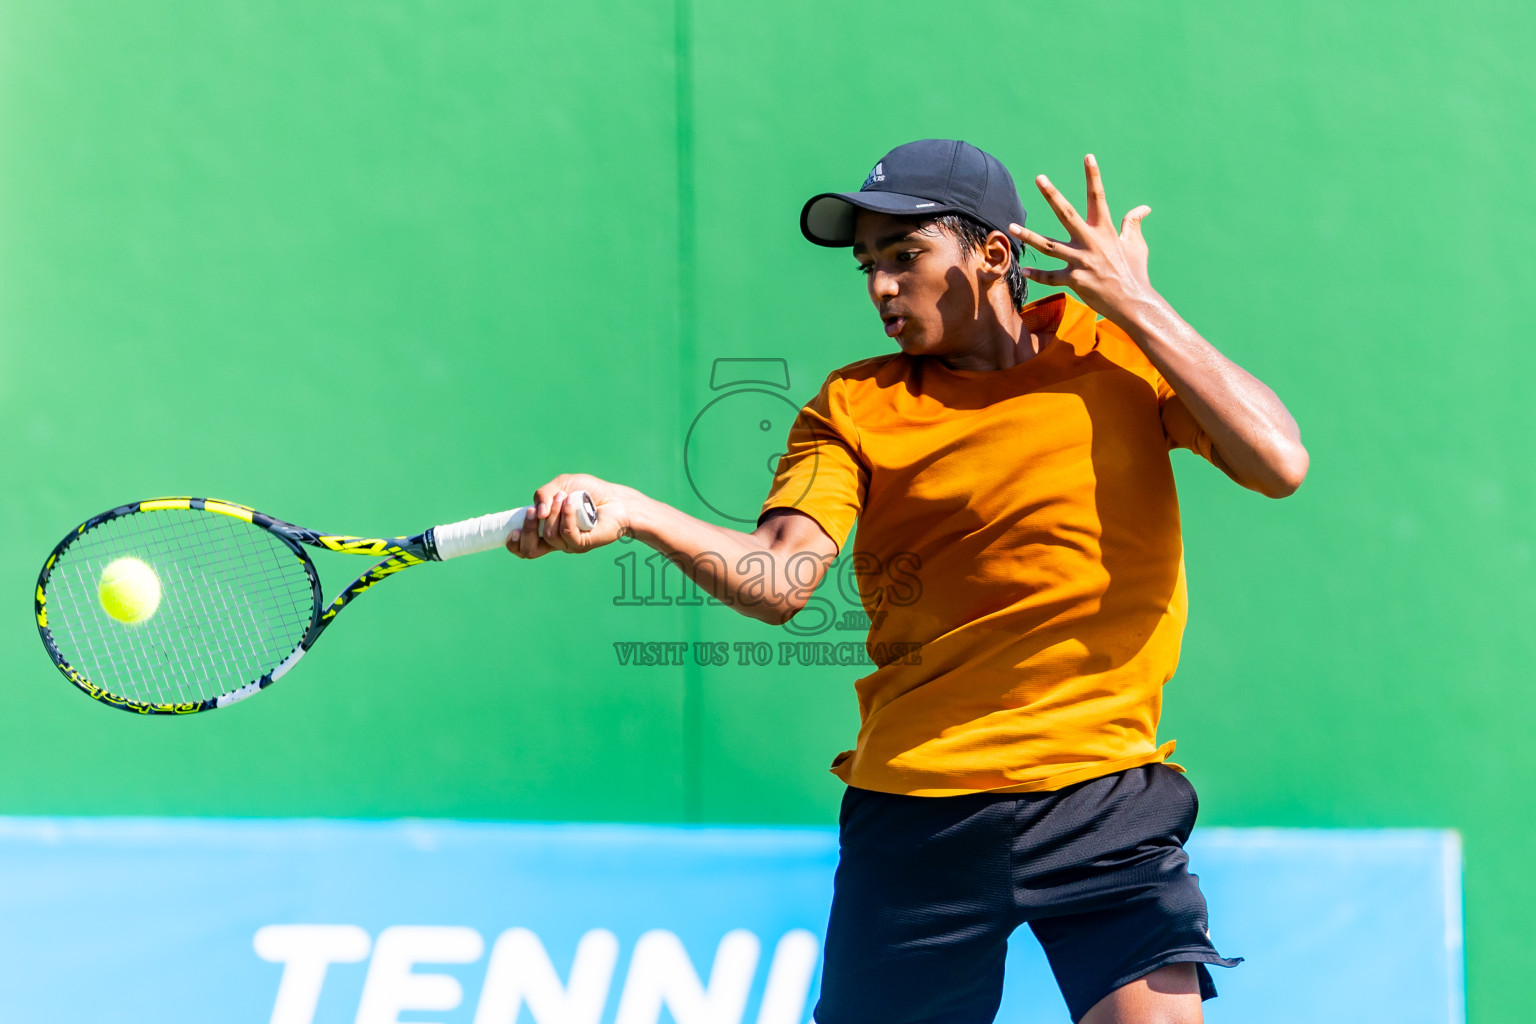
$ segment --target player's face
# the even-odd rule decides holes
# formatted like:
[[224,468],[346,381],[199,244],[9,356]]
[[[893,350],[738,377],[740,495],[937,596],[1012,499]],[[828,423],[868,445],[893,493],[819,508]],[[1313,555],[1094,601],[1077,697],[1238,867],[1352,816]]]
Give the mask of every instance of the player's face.
[[867,279],[869,295],[882,320],[886,334],[896,340],[903,352],[912,355],[941,355],[963,350],[969,327],[977,321],[981,292],[976,259],[963,253],[957,238],[935,224],[919,225],[912,220],[861,210],[856,223],[853,253]]

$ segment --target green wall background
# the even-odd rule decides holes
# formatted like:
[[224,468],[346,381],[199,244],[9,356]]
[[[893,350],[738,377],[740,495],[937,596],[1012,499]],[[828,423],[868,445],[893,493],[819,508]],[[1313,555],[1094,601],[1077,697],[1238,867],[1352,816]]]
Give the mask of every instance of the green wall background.
[[[1297,497],[1274,504],[1179,456],[1193,616],[1163,722],[1202,793],[1205,825],[1457,827],[1466,839],[1469,1015],[1478,1024],[1525,1019],[1524,971],[1536,956],[1532,715],[1532,427],[1532,191],[1532,7],[1478,0],[1460,5],[1279,2],[881,4],[505,4],[487,0],[240,4],[226,0],[6,0],[0,16],[0,577],[11,599],[1,623],[0,813],[304,815],[821,823],[832,821],[840,786],[824,769],[856,727],[849,670],[619,667],[612,643],[630,640],[770,641],[786,637],[717,607],[615,606],[625,549],[525,564],[494,556],[418,570],[361,600],[297,672],[256,702],[183,721],[137,719],[91,703],[62,682],[41,652],[30,619],[30,583],[52,543],[85,515],[136,497],[185,493],[230,497],[312,527],[391,534],[515,504],[554,472],[590,470],[707,514],[683,474],[682,445],[720,357],[785,358],[797,403],[835,366],[888,349],[848,258],[799,239],[798,205],[815,190],[855,186],[880,153],[911,137],[963,137],[995,152],[1014,170],[1037,228],[1051,219],[1027,181],[1042,170],[1080,196],[1080,155],[1098,154],[1116,212],[1147,201],[1155,283],[1210,339],[1277,389],[1301,421],[1314,469]],[[354,564],[320,564],[334,589]]]

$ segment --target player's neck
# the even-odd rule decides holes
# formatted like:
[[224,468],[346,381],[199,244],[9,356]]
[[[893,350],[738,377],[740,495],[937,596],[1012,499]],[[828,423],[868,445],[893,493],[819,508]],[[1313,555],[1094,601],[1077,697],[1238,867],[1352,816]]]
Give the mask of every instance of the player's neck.
[[975,320],[968,324],[964,337],[954,351],[941,357],[946,366],[957,370],[986,371],[1007,369],[1034,357],[1054,338],[1054,333],[1031,331],[1010,301],[981,307]]

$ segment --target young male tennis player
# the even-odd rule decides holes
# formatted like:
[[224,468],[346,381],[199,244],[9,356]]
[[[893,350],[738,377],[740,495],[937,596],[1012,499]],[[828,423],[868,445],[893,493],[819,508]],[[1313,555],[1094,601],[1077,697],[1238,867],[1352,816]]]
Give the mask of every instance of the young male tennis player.
[[[901,349],[835,370],[797,419],[755,532],[747,534],[702,522],[634,490],[586,476],[560,476],[535,492],[548,537],[529,529],[507,546],[524,557],[590,549],[627,533],[664,553],[714,595],[752,617],[779,624],[797,612],[857,522],[854,555],[876,668],[856,683],[862,722],[855,750],[838,756],[831,769],[848,784],[840,813],[841,847],[816,1020],[822,1024],[963,1024],[992,1021],[1000,1003],[1007,936],[1027,922],[1043,945],[1074,1022],[1198,1022],[1202,1000],[1216,994],[1207,965],[1235,966],[1212,946],[1204,900],[1182,849],[1196,818],[1196,792],[1156,738],[1162,687],[1175,670],[1186,611],[1180,524],[1169,450],[1190,448],[1244,486],[1275,498],[1295,491],[1309,467],[1296,424],[1276,395],[1205,341],[1150,285],[1140,206],[1114,227],[1096,163],[1086,157],[1087,209],[1081,216],[1043,175],[1036,182],[1069,237],[1059,241],[1029,231],[1013,180],[997,159],[961,141],[923,139],[885,154],[858,192],[817,194],[802,209],[801,230],[816,245],[852,248],[886,332]],[[599,504],[598,529],[582,534],[563,495],[585,488]],[[1067,264],[1057,271],[1021,268],[1019,242]],[[1072,288],[1027,305],[1025,279]]]

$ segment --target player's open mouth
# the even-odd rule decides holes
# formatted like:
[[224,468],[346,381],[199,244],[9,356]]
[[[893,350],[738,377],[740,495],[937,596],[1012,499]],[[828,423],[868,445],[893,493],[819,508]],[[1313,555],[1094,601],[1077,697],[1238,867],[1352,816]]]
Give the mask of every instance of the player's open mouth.
[[885,333],[890,337],[894,337],[900,334],[906,325],[906,318],[901,316],[890,316],[883,318],[885,327]]

